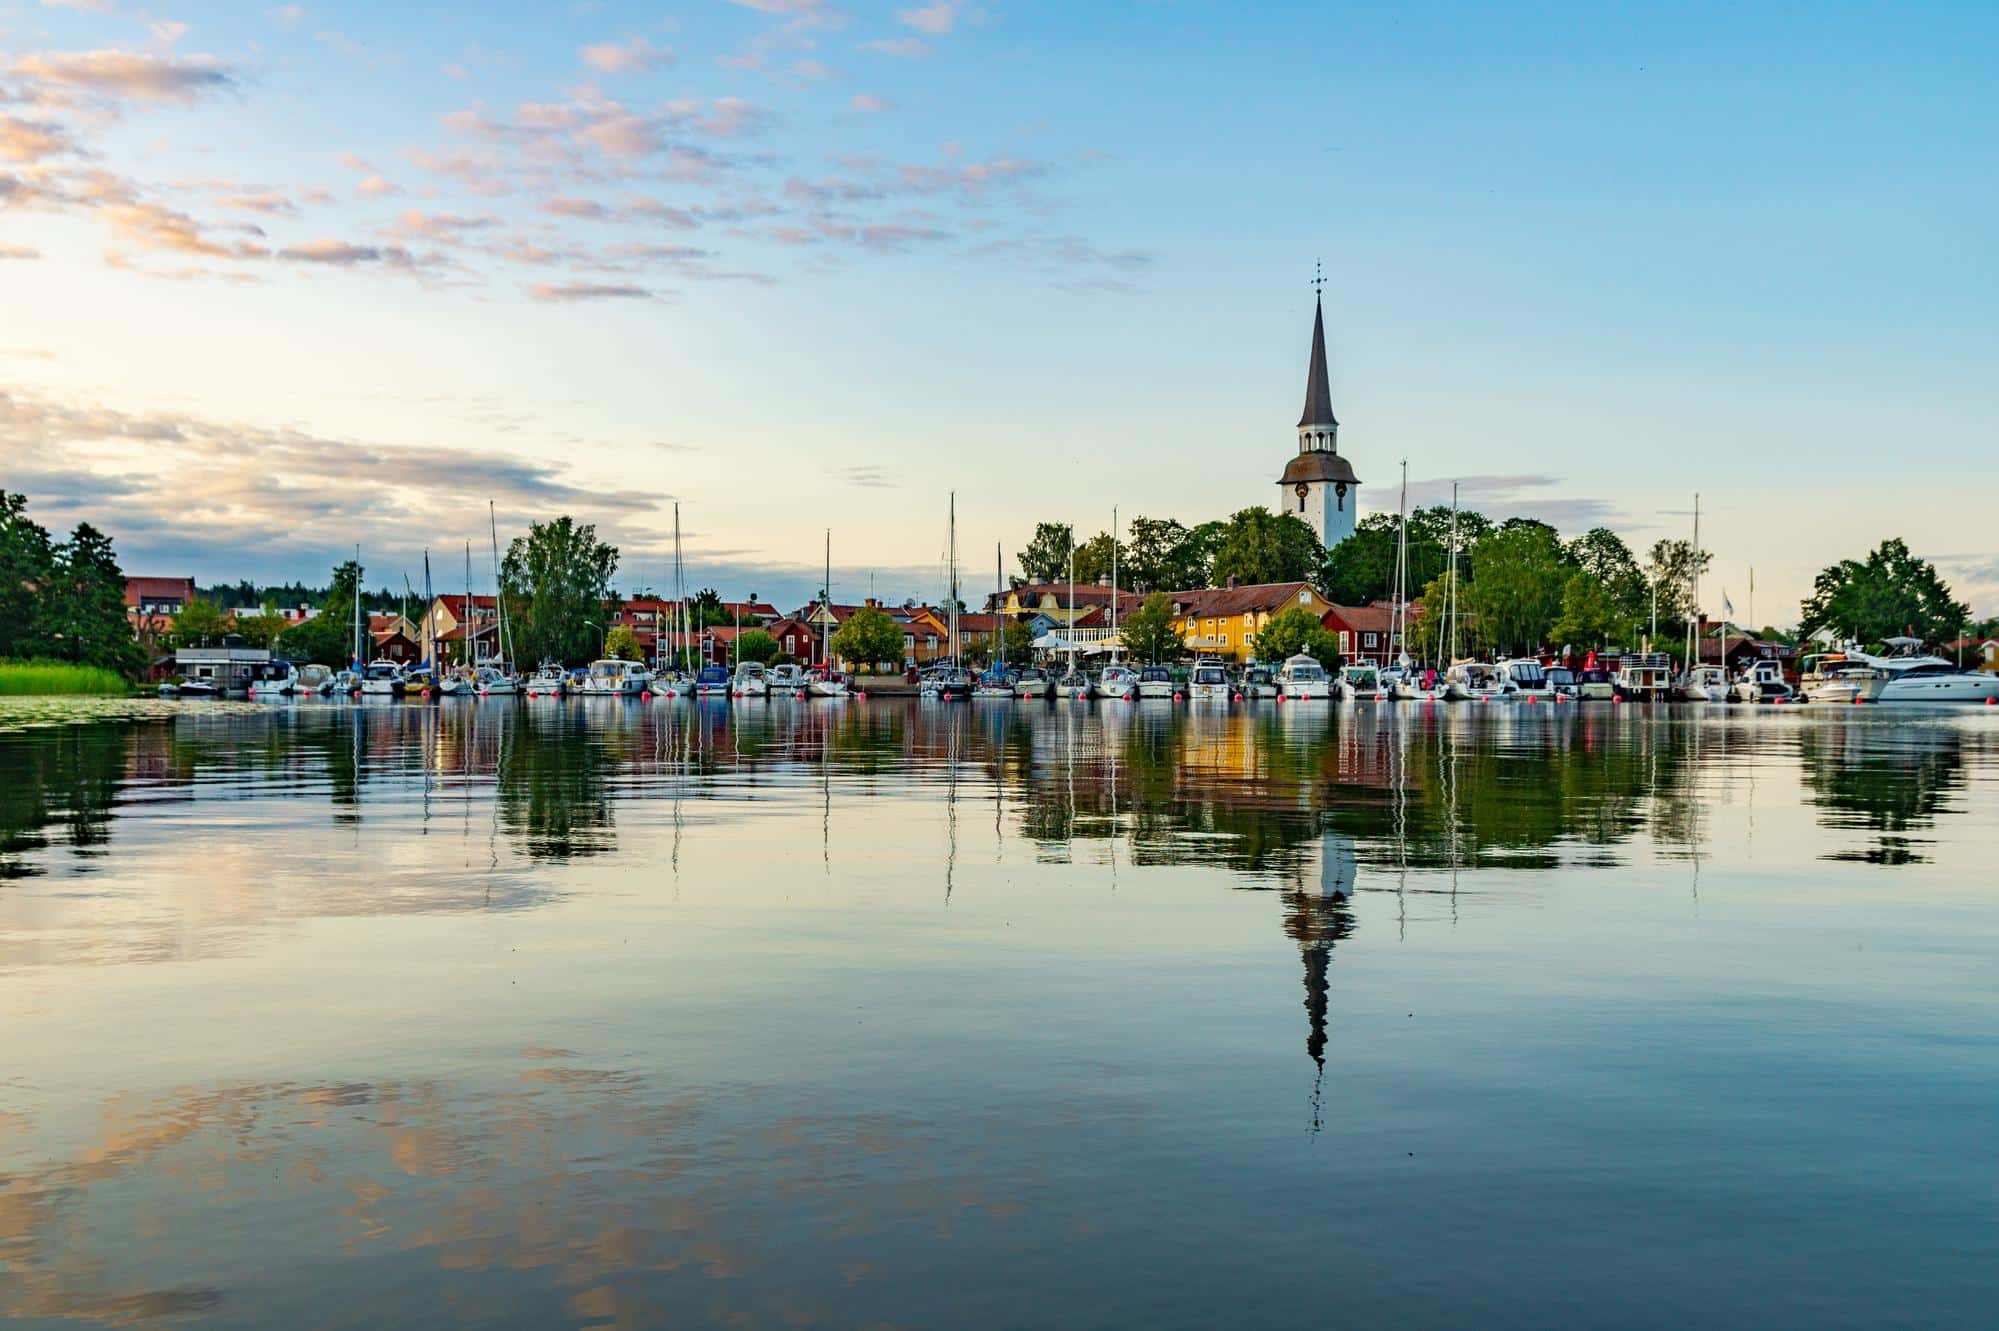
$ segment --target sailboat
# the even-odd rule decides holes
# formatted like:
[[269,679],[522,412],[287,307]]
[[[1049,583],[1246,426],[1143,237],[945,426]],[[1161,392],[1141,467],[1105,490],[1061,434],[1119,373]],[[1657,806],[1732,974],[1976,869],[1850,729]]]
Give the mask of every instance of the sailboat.
[[832,630],[830,563],[830,528],[826,533],[825,578],[821,610],[821,666],[810,672],[807,681],[807,691],[811,696],[828,697],[844,697],[849,693],[847,682],[833,668],[830,641]]
[[1417,666],[1408,653],[1407,610],[1408,547],[1407,542],[1407,459],[1402,462],[1402,484],[1398,515],[1397,555],[1393,594],[1394,610],[1390,633],[1389,654],[1393,664],[1383,675],[1390,697],[1397,700],[1414,700],[1425,696],[1418,674]]
[[939,700],[963,699],[971,695],[973,684],[969,673],[962,668],[959,658],[958,602],[959,590],[955,538],[955,492],[951,492],[950,501],[947,552],[948,582],[948,617],[947,634],[951,653],[950,664],[931,670],[919,689],[919,696],[926,699]]
[[[684,667],[684,653],[690,634],[686,626],[687,616],[679,513],[677,501],[674,506],[674,558],[675,604],[671,629],[665,629],[655,620],[655,655],[662,667],[653,681],[653,692],[664,698],[688,697],[695,689],[695,680]],[[669,640],[678,641],[673,668],[664,667],[664,654],[657,650],[662,631],[667,634]]]
[[1685,639],[1685,667],[1673,686],[1673,696],[1686,701],[1722,703],[1729,701],[1730,686],[1725,665],[1704,666],[1698,658],[1699,640],[1696,622],[1699,618],[1700,539],[1699,528],[1700,495],[1694,497],[1693,544],[1690,596]]
[[998,608],[1001,602],[999,589],[1004,587],[1003,558],[1000,545],[996,542],[995,551],[996,591],[993,603],[991,653],[988,669],[977,677],[972,694],[976,698],[1011,700],[1014,696],[1014,682],[1006,670],[1004,659],[1003,637],[999,626],[1001,617]]
[[1075,658],[1074,549],[1073,538],[1069,557],[1068,608],[1065,632],[1069,662],[1066,672],[1055,681],[1054,692],[1057,697],[1088,698],[1092,689],[1087,674],[1078,669]]
[[[462,622],[462,640],[465,644],[464,659],[458,668],[446,672],[438,661],[438,690],[441,696],[471,696],[474,692],[475,672],[472,659],[473,629],[473,597],[472,593],[469,542],[465,543],[465,592]],[[434,611],[426,617],[434,630],[436,616]]]
[[501,563],[497,542],[496,514],[493,503],[489,499],[489,524],[491,534],[495,587],[497,642],[498,658],[489,663],[507,681],[515,681],[517,677],[512,665],[513,649],[506,611]]

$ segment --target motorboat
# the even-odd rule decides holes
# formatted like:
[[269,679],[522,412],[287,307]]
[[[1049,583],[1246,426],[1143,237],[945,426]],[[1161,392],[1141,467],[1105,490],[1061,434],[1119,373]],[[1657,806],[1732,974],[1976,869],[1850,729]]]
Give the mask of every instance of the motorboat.
[[253,700],[273,700],[296,698],[308,692],[299,671],[293,663],[282,659],[274,659],[256,666],[248,683],[247,694]]
[[1616,696],[1627,701],[1665,701],[1670,695],[1672,680],[1672,659],[1665,653],[1628,653],[1620,659],[1613,681]]
[[1234,687],[1221,660],[1213,658],[1201,658],[1196,660],[1186,684],[1186,696],[1191,701],[1229,701],[1234,693]]
[[1172,699],[1178,690],[1168,667],[1154,664],[1142,667],[1138,672],[1137,685],[1137,696],[1141,699]]
[[327,688],[328,694],[341,695],[354,695],[361,691],[362,677],[361,673],[351,669],[342,669],[334,674]]
[[427,697],[434,691],[437,681],[434,673],[428,666],[419,665],[406,668],[404,675],[404,690],[405,694],[414,693]]
[[522,690],[521,682],[497,666],[485,665],[477,668],[473,682],[476,693],[481,697],[498,696],[517,696]]
[[443,674],[438,680],[436,688],[441,697],[469,697],[477,694],[476,679],[476,672],[463,666]]
[[772,694],[797,695],[805,691],[807,681],[804,669],[795,663],[784,663],[771,666],[767,673],[767,689]]
[[1579,687],[1576,672],[1564,666],[1549,666],[1543,670],[1551,694],[1558,699],[1575,700],[1579,695]]
[[1382,673],[1391,699],[1401,701],[1413,701],[1432,697],[1433,693],[1426,683],[1426,672],[1404,652],[1398,658],[1396,664]]
[[184,700],[191,699],[213,699],[221,696],[222,690],[213,679],[197,678],[184,680],[174,687],[174,696]]
[[1237,684],[1238,694],[1245,700],[1272,699],[1279,696],[1280,690],[1275,671],[1271,667],[1260,664],[1251,664],[1243,670]]
[[1725,669],[1718,665],[1697,665],[1681,674],[1675,682],[1672,692],[1673,697],[1681,701],[1698,702],[1727,702],[1729,695],[1729,683]]
[[808,672],[807,691],[813,697],[843,697],[849,694],[849,684],[845,677],[839,673],[823,667],[818,667]]
[[1278,671],[1279,696],[1284,699],[1330,699],[1332,690],[1332,681],[1319,661],[1310,655],[1301,653],[1286,659]]
[[1050,690],[1050,682],[1047,672],[1038,667],[1029,666],[1022,669],[1013,681],[1013,690],[1016,697],[1022,699],[1035,699],[1048,697]]
[[919,690],[920,696],[927,699],[946,701],[964,699],[971,696],[973,685],[971,672],[960,667],[947,665],[933,670],[925,679]]
[[1504,676],[1509,696],[1519,701],[1552,701],[1555,693],[1547,677],[1546,670],[1537,658],[1513,658],[1498,663]]
[[297,667],[301,691],[310,695],[325,695],[330,691],[335,679],[335,674],[330,667],[316,664],[307,664]]
[[1965,671],[1942,657],[1923,653],[1920,639],[1899,637],[1886,640],[1889,656],[1868,658],[1876,669],[1876,677],[1865,697],[1869,703],[1990,703],[1999,698],[1999,676],[1988,672]]
[[1072,667],[1054,681],[1053,692],[1058,697],[1087,699],[1091,694],[1092,686],[1088,675],[1079,669]]
[[1880,676],[1879,660],[1861,653],[1840,651],[1807,655],[1800,663],[1798,692],[1805,700],[1816,703],[1851,703],[1865,699]]
[[1487,701],[1504,699],[1509,696],[1507,677],[1497,664],[1473,660],[1452,662],[1446,672],[1441,695],[1447,701]]
[[1763,658],[1749,662],[1736,678],[1730,690],[1731,701],[1750,703],[1780,703],[1790,701],[1795,695],[1795,690],[1784,678],[1780,664],[1773,659]]
[[737,697],[765,697],[770,691],[769,673],[760,662],[746,660],[738,663],[731,684],[731,694]]
[[1609,671],[1592,667],[1575,671],[1577,701],[1614,701],[1617,696],[1615,680]]
[[526,681],[526,691],[529,697],[562,697],[568,683],[566,671],[560,666],[552,662],[546,662]]
[[990,670],[979,675],[974,684],[972,696],[976,698],[1011,700],[1014,696],[1012,681],[1003,670]]
[[361,673],[360,692],[365,695],[376,696],[401,696],[405,691],[405,673],[399,664],[385,659],[379,659],[368,664]]
[[689,696],[694,692],[695,684],[693,676],[677,669],[664,669],[656,672],[652,682],[652,691],[655,696],[666,698],[675,698]]
[[1127,666],[1113,664],[1105,667],[1100,674],[1095,685],[1097,697],[1107,699],[1132,700],[1138,696],[1138,673]]
[[709,664],[700,668],[695,680],[695,692],[697,696],[708,697],[716,697],[727,696],[731,691],[731,677],[727,668],[719,664]]
[[1341,701],[1385,700],[1387,695],[1381,680],[1379,668],[1369,663],[1352,663],[1341,667],[1336,685]]
[[607,658],[591,662],[583,679],[579,692],[586,696],[637,696],[643,692],[649,675],[638,663],[621,659]]

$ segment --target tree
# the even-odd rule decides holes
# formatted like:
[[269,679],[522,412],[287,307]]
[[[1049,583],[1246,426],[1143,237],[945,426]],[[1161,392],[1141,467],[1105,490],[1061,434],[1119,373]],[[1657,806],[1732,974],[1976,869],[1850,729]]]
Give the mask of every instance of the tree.
[[1031,662],[1033,651],[1033,634],[1031,626],[1023,622],[1013,622],[1006,625],[1002,632],[1001,642],[1004,659],[1008,665],[1025,666]]
[[175,617],[174,634],[177,646],[206,646],[232,631],[230,623],[213,602],[197,598],[188,602]]
[[1645,575],[1648,581],[1643,612],[1649,621],[1651,593],[1656,587],[1658,614],[1661,622],[1683,622],[1698,613],[1694,601],[1694,583],[1698,574],[1704,573],[1711,560],[1707,552],[1696,553],[1690,540],[1675,539],[1656,542],[1650,550]]
[[1075,578],[1078,583],[1099,583],[1109,578],[1113,571],[1113,552],[1115,547],[1117,570],[1121,579],[1127,576],[1124,567],[1126,552],[1110,533],[1100,532],[1077,548],[1075,560]]
[[36,657],[49,655],[53,648],[42,607],[43,591],[54,577],[55,553],[47,531],[25,515],[26,496],[0,490],[0,657]]
[[738,662],[753,661],[767,666],[781,654],[781,645],[772,635],[761,629],[752,629],[744,632],[736,639],[735,658]]
[[1885,541],[1861,561],[1846,560],[1822,570],[1815,580],[1813,593],[1802,604],[1801,637],[1827,627],[1843,637],[1867,644],[1878,644],[1890,636],[1913,636],[1935,644],[1960,637],[1970,614],[1967,606],[1952,599],[1949,586],[1939,577],[1934,565],[1913,555],[1903,540],[1896,538]]
[[699,590],[689,602],[689,617],[696,632],[704,628],[730,625],[733,617],[724,606],[718,592],[712,588],[704,588]]
[[355,604],[362,568],[350,559],[333,569],[331,585],[318,615],[283,631],[278,640],[278,649],[292,659],[309,663],[340,665],[351,662],[355,653],[354,632]]
[[616,625],[611,628],[604,641],[604,649],[606,658],[629,661],[643,661],[643,649],[635,631],[629,625]]
[[1375,513],[1361,520],[1354,534],[1327,552],[1321,573],[1321,583],[1328,597],[1336,604],[1361,605],[1392,596],[1398,545],[1398,526],[1396,515]]
[[1323,626],[1318,617],[1302,607],[1293,606],[1272,617],[1254,637],[1254,646],[1258,659],[1268,662],[1280,662],[1302,652],[1313,657],[1330,669],[1336,669],[1341,662],[1337,635]]
[[1226,522],[1215,549],[1208,575],[1218,584],[1232,577],[1243,585],[1306,581],[1317,577],[1326,552],[1310,525],[1294,516],[1275,513],[1266,508],[1252,507],[1238,511]]
[[1617,616],[1628,623],[1648,613],[1650,589],[1646,574],[1625,542],[1613,531],[1599,526],[1569,541],[1566,549],[1569,562],[1598,581],[1604,589]]
[[1212,554],[1212,530],[1193,531],[1177,520],[1137,517],[1129,525],[1129,540],[1120,552],[1121,580],[1139,592],[1203,588],[1209,584],[1208,564]]
[[1154,664],[1177,658],[1184,649],[1183,637],[1175,625],[1172,604],[1164,592],[1154,591],[1146,596],[1139,608],[1130,615],[1121,626],[1121,636],[1125,649],[1135,658]]
[[133,677],[144,665],[144,654],[135,640],[125,609],[125,580],[109,538],[87,523],[77,525],[69,541],[54,549],[54,568],[42,612],[59,659],[97,666]]
[[984,670],[991,662],[993,653],[990,635],[981,634],[966,640],[961,653],[962,659],[966,666],[974,670]]
[[852,613],[833,636],[831,645],[836,654],[849,662],[869,666],[892,662],[899,665],[903,658],[903,631],[886,613],[872,607],[865,606]]
[[266,608],[254,613],[245,613],[239,610],[235,618],[235,630],[246,644],[255,647],[274,648],[277,641],[289,626],[287,621],[272,608]]
[[1043,522],[1036,525],[1035,534],[1018,556],[1024,573],[1031,583],[1049,583],[1067,579],[1070,553],[1074,543],[1073,528],[1067,524]]
[[591,659],[598,644],[597,633],[589,624],[601,620],[619,555],[617,548],[597,540],[594,524],[579,524],[566,514],[550,522],[532,524],[527,535],[513,539],[502,564],[501,581],[516,651],[525,659],[546,659],[569,663]]
[[1500,654],[1536,651],[1543,644],[1563,607],[1566,584],[1572,570],[1555,530],[1541,523],[1515,522],[1482,539],[1471,555],[1472,579],[1459,593],[1475,618],[1477,638],[1486,648]]
[[1571,574],[1564,586],[1561,611],[1551,631],[1550,641],[1572,646],[1599,647],[1612,640],[1621,640],[1633,621],[1623,613],[1605,582],[1593,573],[1583,570]]

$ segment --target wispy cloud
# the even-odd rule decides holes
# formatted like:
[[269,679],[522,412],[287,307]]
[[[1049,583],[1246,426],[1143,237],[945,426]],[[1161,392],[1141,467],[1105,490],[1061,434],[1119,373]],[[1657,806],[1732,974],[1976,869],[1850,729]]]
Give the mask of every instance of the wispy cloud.
[[539,284],[529,288],[531,297],[538,302],[561,303],[609,300],[628,300],[649,301],[657,298],[656,293],[646,288],[630,285],[577,283]]
[[849,485],[865,488],[897,488],[898,482],[890,480],[882,467],[870,464],[857,464],[836,469],[834,474]]
[[231,85],[234,77],[218,58],[207,55],[148,54],[109,49],[75,52],[35,53],[17,60],[11,70],[16,76],[58,87],[149,101],[191,101],[202,93]]
[[643,36],[633,36],[621,42],[608,42],[584,46],[579,53],[581,60],[593,69],[606,74],[642,73],[670,65],[675,61],[671,49],[656,46]]

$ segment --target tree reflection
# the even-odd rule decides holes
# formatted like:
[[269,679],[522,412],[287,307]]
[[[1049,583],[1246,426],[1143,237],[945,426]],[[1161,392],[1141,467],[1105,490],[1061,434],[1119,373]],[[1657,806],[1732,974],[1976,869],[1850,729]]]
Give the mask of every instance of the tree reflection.
[[88,724],[31,729],[0,737],[0,878],[26,877],[44,872],[38,855],[50,846],[49,828],[58,826],[72,854],[85,862],[99,853],[110,838],[114,810],[125,775],[128,752],[124,727],[114,724]]
[[1823,858],[1891,866],[1925,863],[1930,838],[1911,834],[1930,830],[1964,787],[1962,739],[1956,730],[1943,725],[1883,725],[1870,718],[1864,722],[1832,722],[1803,731],[1800,740],[1801,775],[1808,799],[1821,810],[1822,826],[1874,833],[1873,842],[1865,848],[1834,851]]

